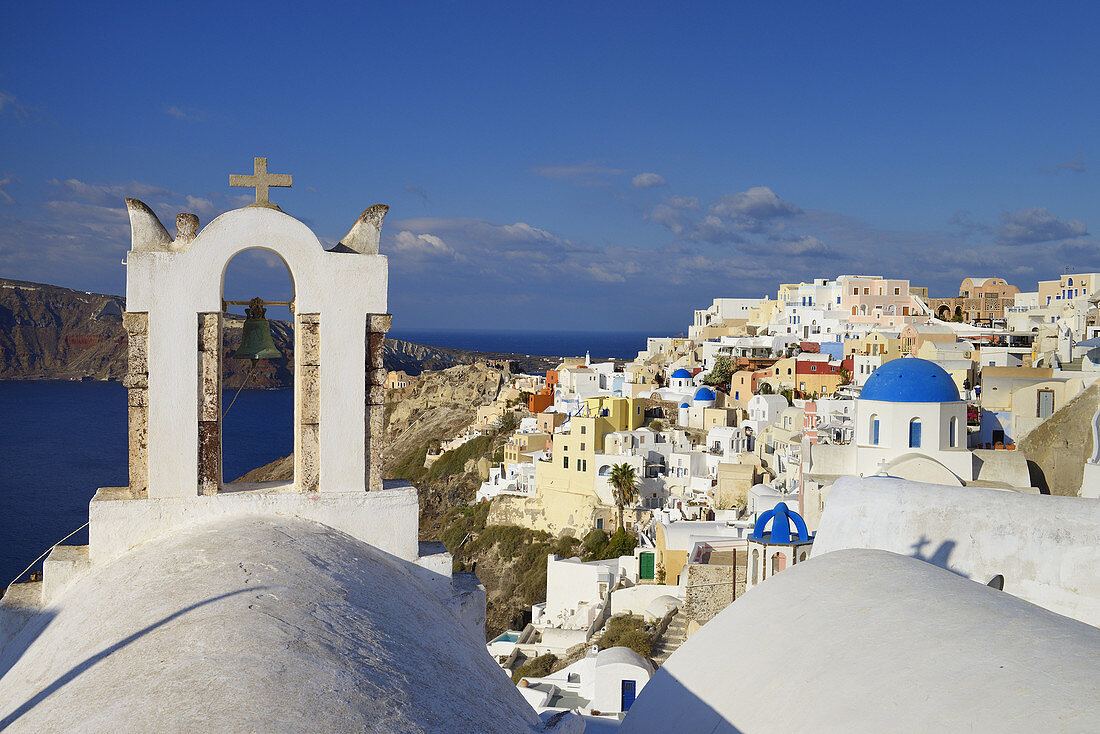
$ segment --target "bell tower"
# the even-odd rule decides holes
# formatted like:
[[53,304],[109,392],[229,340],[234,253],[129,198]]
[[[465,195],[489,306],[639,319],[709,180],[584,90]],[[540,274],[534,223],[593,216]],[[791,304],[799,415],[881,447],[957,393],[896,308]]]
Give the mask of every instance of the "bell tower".
[[267,159],[256,158],[254,175],[230,176],[231,185],[255,187],[256,203],[222,215],[200,230],[194,215],[180,215],[186,225],[173,239],[147,205],[135,199],[126,200],[132,227],[132,245],[127,257],[127,310],[124,316],[130,344],[128,372],[131,494],[153,498],[217,495],[225,490],[222,477],[222,287],[226,265],[237,254],[253,247],[267,250],[281,257],[293,279],[294,345],[294,481],[278,491],[330,493],[374,491],[382,489],[380,440],[384,382],[382,347],[390,322],[387,307],[388,260],[378,252],[381,225],[388,207],[379,204],[366,210],[339,245],[328,251],[305,225],[268,201],[269,186],[291,187],[290,175],[267,173]]

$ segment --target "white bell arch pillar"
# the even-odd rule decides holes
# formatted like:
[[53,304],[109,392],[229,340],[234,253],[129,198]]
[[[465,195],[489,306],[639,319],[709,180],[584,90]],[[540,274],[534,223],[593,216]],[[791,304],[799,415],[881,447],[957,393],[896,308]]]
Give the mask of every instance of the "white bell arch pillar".
[[133,243],[127,258],[127,310],[125,321],[130,340],[130,365],[126,384],[130,391],[130,490],[153,499],[217,493],[221,483],[221,404],[220,363],[222,287],[226,264],[241,251],[258,247],[282,257],[294,282],[295,342],[295,490],[303,492],[360,492],[382,488],[380,446],[384,381],[382,342],[391,320],[387,313],[388,262],[377,250],[381,224],[388,207],[376,206],[365,211],[339,246],[327,252],[309,227],[265,201],[223,214],[199,232],[193,215],[180,216],[174,241],[145,204],[129,198]]

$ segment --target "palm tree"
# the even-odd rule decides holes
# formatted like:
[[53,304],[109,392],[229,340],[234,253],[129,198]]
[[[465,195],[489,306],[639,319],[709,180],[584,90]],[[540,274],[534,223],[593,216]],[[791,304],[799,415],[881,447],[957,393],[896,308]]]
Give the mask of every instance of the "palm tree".
[[623,528],[623,507],[637,500],[638,494],[635,471],[629,464],[622,463],[612,466],[609,478],[618,512],[618,521],[619,529]]

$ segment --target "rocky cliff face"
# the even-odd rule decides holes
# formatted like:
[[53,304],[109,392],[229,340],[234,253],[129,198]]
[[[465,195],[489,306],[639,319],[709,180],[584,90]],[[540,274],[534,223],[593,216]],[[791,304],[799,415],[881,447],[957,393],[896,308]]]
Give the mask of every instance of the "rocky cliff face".
[[[55,286],[0,278],[0,379],[120,379],[126,372],[127,342],[121,319],[125,304],[123,297],[81,292]],[[260,361],[250,377],[248,360],[226,360],[225,384],[227,389],[237,388],[247,379],[249,388],[290,386],[293,361],[293,332],[289,323],[272,320],[273,341],[286,358]],[[425,370],[439,370],[479,360],[510,360],[514,355],[489,355],[472,351],[439,348],[388,339],[385,346],[385,365],[388,370],[402,370],[414,376]],[[225,322],[223,349],[228,357],[239,345],[243,318],[229,315]],[[552,360],[516,356],[518,370],[546,370]]]

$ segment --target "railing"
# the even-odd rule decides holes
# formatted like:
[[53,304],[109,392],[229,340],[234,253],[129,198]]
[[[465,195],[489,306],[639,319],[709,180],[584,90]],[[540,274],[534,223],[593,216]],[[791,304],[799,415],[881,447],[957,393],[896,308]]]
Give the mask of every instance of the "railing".
[[27,567],[14,578],[8,585],[9,587],[15,584],[41,560],[49,554],[55,547],[74,535],[81,530],[88,526],[88,521],[64,537],[56,543],[52,545],[38,557]]

